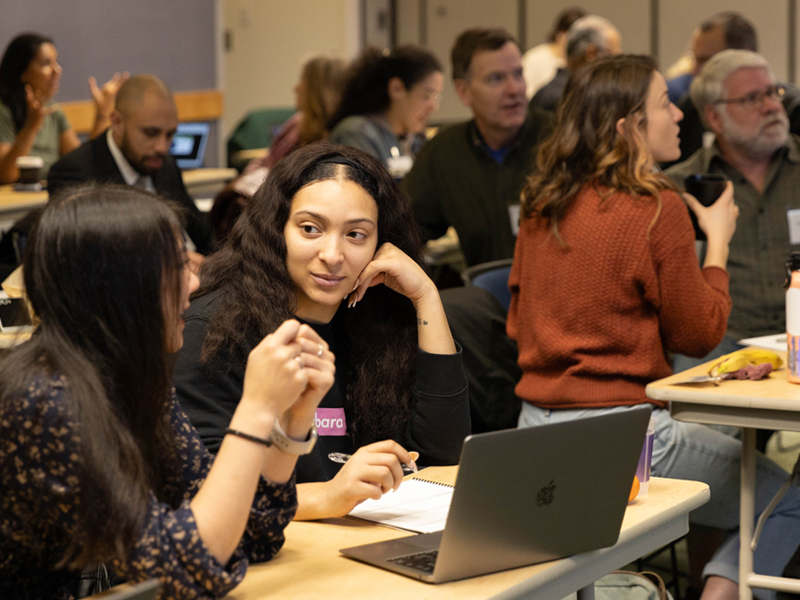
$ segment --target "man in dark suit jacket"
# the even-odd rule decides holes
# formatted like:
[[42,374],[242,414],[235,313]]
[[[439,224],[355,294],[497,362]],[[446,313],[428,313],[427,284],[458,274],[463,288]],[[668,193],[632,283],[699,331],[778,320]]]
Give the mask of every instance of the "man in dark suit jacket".
[[212,226],[195,205],[184,185],[181,173],[169,151],[178,123],[177,109],[171,91],[160,79],[151,75],[137,75],[128,80],[119,88],[109,130],[64,156],[52,166],[48,176],[48,190],[51,198],[67,187],[88,182],[123,184],[139,186],[173,201],[182,207],[185,230],[198,253],[207,254],[212,251],[214,244]]

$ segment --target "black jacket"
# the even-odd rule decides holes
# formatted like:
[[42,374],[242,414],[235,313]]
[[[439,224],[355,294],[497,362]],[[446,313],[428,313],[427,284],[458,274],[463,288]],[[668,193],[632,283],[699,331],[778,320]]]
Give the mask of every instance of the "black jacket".
[[[125,185],[125,181],[108,146],[106,132],[86,142],[75,150],[63,156],[52,166],[48,176],[48,191],[51,198],[65,188],[88,182],[118,184]],[[163,165],[152,177],[153,183],[159,195],[176,203],[183,209],[182,217],[186,231],[200,253],[207,254],[213,250],[214,244],[212,227],[204,215],[199,211],[185,188],[180,170],[172,157],[168,156]]]

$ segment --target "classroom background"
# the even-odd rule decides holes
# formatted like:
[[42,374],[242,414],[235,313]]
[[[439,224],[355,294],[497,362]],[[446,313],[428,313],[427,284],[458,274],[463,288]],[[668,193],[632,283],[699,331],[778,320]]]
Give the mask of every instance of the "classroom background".
[[759,48],[781,81],[796,83],[798,76],[798,0],[766,0],[765,4],[742,0],[585,0],[573,2],[562,0],[318,0],[135,0],[72,0],[5,0],[0,21],[0,40],[4,45],[20,31],[36,31],[54,38],[64,72],[57,100],[77,112],[69,113],[72,124],[81,130],[74,114],[92,110],[86,81],[90,74],[105,82],[115,71],[150,72],[164,80],[191,109],[192,119],[212,123],[204,167],[226,166],[225,139],[248,112],[266,108],[291,108],[294,104],[293,88],[304,60],[323,51],[350,60],[365,46],[389,47],[404,43],[416,43],[433,51],[444,65],[447,81],[440,110],[433,115],[433,125],[466,119],[470,112],[458,101],[450,81],[449,51],[458,33],[471,26],[503,26],[518,38],[524,50],[544,41],[558,12],[573,3],[609,19],[621,31],[623,52],[655,55],[663,71],[685,52],[693,29],[707,16],[722,10],[737,10],[754,23],[759,35]]

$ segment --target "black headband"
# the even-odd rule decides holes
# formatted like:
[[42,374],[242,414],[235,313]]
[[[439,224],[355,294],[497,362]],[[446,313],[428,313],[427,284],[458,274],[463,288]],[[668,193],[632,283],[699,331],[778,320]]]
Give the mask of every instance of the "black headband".
[[363,166],[343,156],[339,155],[340,156],[330,156],[319,161],[317,164],[336,164],[347,165],[359,171],[364,172]]

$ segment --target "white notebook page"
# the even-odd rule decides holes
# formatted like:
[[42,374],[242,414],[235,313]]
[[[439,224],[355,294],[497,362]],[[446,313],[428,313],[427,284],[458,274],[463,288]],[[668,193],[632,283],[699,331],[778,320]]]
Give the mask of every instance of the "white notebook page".
[[348,515],[358,518],[393,527],[421,533],[430,533],[444,529],[453,491],[452,487],[419,479],[410,479],[403,482],[397,491],[390,491],[378,500],[367,499],[352,510]]

